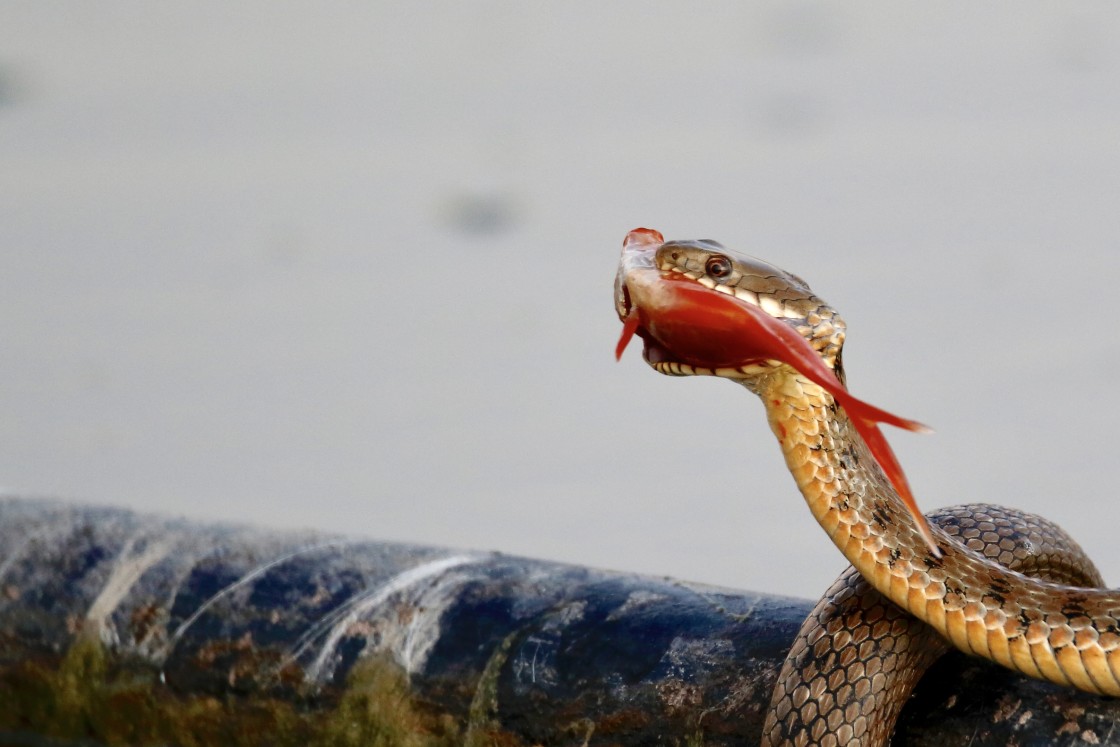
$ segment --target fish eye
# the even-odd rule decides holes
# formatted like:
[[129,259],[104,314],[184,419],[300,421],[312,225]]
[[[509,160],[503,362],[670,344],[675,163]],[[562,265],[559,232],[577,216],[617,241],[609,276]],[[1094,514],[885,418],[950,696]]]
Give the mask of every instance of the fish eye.
[[712,255],[707,260],[705,264],[705,273],[716,279],[723,279],[731,275],[732,271],[732,263],[730,259],[721,255]]

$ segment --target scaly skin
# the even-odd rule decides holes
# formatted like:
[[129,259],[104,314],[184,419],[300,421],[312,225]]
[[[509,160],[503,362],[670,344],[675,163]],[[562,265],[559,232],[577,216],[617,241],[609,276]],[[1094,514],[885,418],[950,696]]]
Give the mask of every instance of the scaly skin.
[[[762,747],[815,744],[824,747],[881,747],[889,742],[900,712],[923,674],[950,646],[934,630],[883,597],[850,565],[820,600],[801,627],[776,682],[763,730]],[[1076,542],[1057,526],[1041,518],[1012,509],[986,505],[967,505],[937,510],[929,515],[932,523],[976,553],[993,559],[1013,571],[1075,586],[1102,586],[1101,576]]]

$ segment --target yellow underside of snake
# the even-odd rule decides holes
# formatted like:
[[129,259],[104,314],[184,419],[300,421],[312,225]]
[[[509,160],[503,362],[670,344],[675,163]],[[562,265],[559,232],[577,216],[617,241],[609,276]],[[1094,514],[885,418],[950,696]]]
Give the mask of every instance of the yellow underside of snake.
[[[902,703],[925,667],[944,651],[944,641],[967,653],[983,657],[1026,675],[1100,694],[1120,696],[1120,592],[1101,589],[1100,576],[1075,542],[1050,522],[1011,510],[985,506],[957,507],[933,515],[932,527],[918,514],[888,446],[868,436],[867,405],[847,395],[840,355],[845,335],[844,321],[798,277],[709,241],[662,242],[658,233],[640,228],[627,237],[616,282],[615,303],[626,328],[620,350],[631,333],[643,337],[645,359],[660,372],[673,375],[718,375],[742,384],[760,397],[789,469],[813,516],[853,566],[832,588],[803,626],[774,692],[762,744],[885,745]],[[828,381],[803,358],[775,346],[775,339],[788,346],[801,345],[831,372]],[[763,321],[738,322],[739,306],[744,315],[766,314]],[[756,334],[769,337],[761,341],[741,339]],[[794,343],[785,329],[798,333]]]

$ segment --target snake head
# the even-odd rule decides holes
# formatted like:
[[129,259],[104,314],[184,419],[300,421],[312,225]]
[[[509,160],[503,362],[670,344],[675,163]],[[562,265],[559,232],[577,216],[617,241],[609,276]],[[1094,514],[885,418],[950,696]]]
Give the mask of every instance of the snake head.
[[[804,353],[804,343],[812,350],[812,359],[800,362],[821,372],[822,363],[838,381],[844,382],[841,354],[847,327],[838,313],[814,294],[804,280],[760,259],[727,249],[713,240],[664,241],[659,233],[650,229],[635,229],[626,237],[615,285],[616,310],[630,331],[615,353],[619,355],[634,332],[645,340],[644,358],[659,372],[671,375],[714,375],[743,380],[787,361],[791,349]],[[805,341],[795,342],[791,331]]]
[[934,553],[939,555],[926,521],[918,509],[900,465],[877,425],[882,422],[913,431],[929,431],[925,425],[897,416],[853,397],[845,388],[841,354],[847,328],[837,312],[816,296],[801,278],[754,257],[732,251],[711,240],[665,241],[658,231],[642,228],[630,232],[624,241],[615,287],[615,308],[624,325],[615,353],[619,358],[635,334],[644,341],[643,357],[655,370],[668,375],[712,375],[736,380],[751,388],[785,366],[822,388],[844,409],[915,520]]
[[807,374],[814,373],[842,383],[844,379],[841,354],[847,327],[838,313],[814,294],[804,280],[760,259],[727,249],[713,240],[664,241],[661,234],[651,229],[634,229],[625,240],[615,284],[615,308],[625,327],[615,355],[619,356],[635,333],[644,340],[644,359],[660,373],[671,375],[713,375],[745,381],[787,362]]

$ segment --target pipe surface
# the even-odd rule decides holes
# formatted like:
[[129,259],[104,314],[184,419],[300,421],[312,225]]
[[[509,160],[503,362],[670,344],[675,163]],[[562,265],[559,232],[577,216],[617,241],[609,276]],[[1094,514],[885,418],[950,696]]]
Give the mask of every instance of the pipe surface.
[[[495,554],[388,543],[310,532],[283,532],[190,522],[114,509],[0,497],[0,745],[123,745],[756,745],[776,673],[811,602]],[[895,745],[1120,745],[1120,702],[1030,680],[962,655],[949,655],[927,675],[899,721]]]

